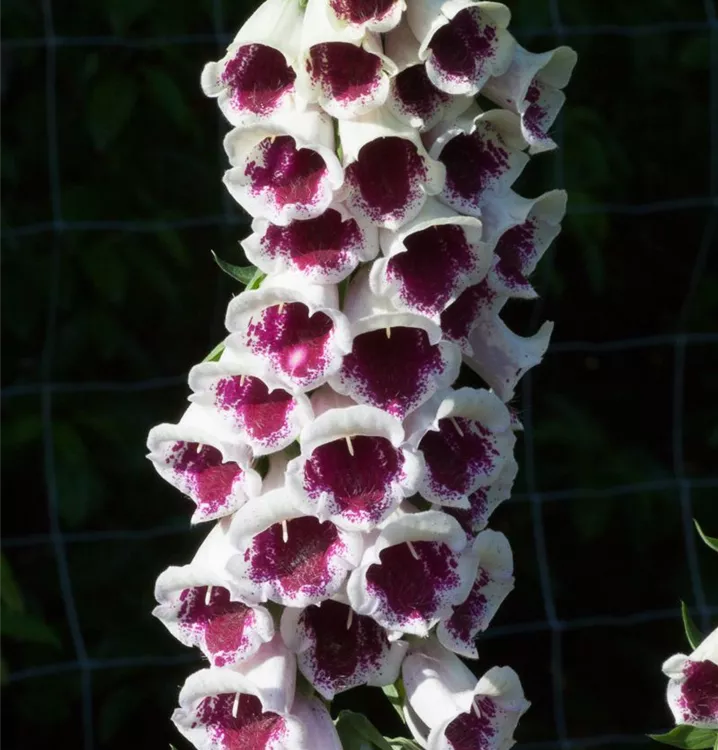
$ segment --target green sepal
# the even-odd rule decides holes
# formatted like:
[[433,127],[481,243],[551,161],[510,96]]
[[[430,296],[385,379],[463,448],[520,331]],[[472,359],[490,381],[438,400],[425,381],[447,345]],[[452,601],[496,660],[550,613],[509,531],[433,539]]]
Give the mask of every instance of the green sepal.
[[399,678],[396,682],[382,687],[382,690],[388,699],[394,709],[398,714],[403,723],[405,720],[403,706],[405,697],[405,693],[402,681]]
[[698,523],[694,518],[694,523],[698,532],[704,543],[708,546],[714,551],[718,552],[718,538],[707,536],[702,530]]
[[245,286],[249,290],[257,288],[266,275],[256,267],[252,265],[246,266],[239,266],[231,264],[219,258],[215,252],[211,251],[213,259],[222,271]]
[[681,611],[685,633],[690,646],[695,649],[699,646],[703,639],[703,636],[693,621],[689,613],[688,608],[685,602],[681,601]]
[[219,360],[225,348],[224,342],[219,342],[211,351],[201,362],[215,362]]
[[714,748],[718,738],[718,733],[716,730],[704,729],[687,725],[679,725],[669,732],[661,735],[647,735],[660,743],[688,750],[700,750],[706,748]]
[[389,742],[364,715],[348,710],[342,710],[335,721],[336,729],[341,741],[343,750],[368,750],[367,742],[370,748],[375,748],[379,750],[394,750]]

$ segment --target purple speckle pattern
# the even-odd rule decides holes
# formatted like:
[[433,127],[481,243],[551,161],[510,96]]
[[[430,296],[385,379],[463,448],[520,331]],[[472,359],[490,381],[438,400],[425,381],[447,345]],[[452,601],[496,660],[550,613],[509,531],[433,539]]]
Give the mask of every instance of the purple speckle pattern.
[[224,462],[220,451],[212,446],[194,442],[176,441],[170,446],[165,458],[165,463],[173,469],[175,485],[184,492],[197,504],[198,520],[214,520],[235,511],[244,497],[242,490],[244,471],[236,462]]
[[334,334],[333,320],[323,312],[315,312],[312,316],[304,303],[293,302],[282,305],[275,305],[265,308],[253,318],[246,330],[247,345],[252,352],[266,361],[276,373],[289,379],[299,387],[305,389],[319,384],[325,377],[327,370],[333,363],[332,346]]
[[250,179],[250,191],[254,196],[267,202],[277,210],[293,205],[298,210],[310,211],[320,202],[326,189],[328,170],[323,158],[319,153],[309,148],[297,148],[294,138],[287,135],[264,138],[254,149],[252,160],[247,163],[244,169],[244,175]]
[[367,591],[378,600],[378,609],[373,617],[386,627],[398,629],[418,624],[431,625],[441,610],[461,586],[461,580],[457,571],[458,559],[446,544],[433,542],[412,542],[417,560],[406,543],[398,544],[384,549],[380,554],[380,564],[371,565],[366,573]]
[[318,602],[337,592],[346,576],[346,571],[338,559],[347,551],[336,527],[329,522],[321,523],[315,517],[306,516],[287,521],[287,540],[284,542],[282,525],[278,523],[254,537],[250,546],[244,554],[245,560],[249,565],[248,577],[258,584],[271,583],[275,598],[292,599],[300,597]]
[[389,651],[389,643],[384,629],[369,617],[353,614],[350,620],[350,608],[343,603],[327,600],[316,606],[311,606],[304,610],[298,626],[312,644],[297,656],[299,669],[313,685],[320,688],[326,693],[338,693],[363,684],[379,671]]
[[444,626],[449,634],[458,642],[465,644],[468,649],[473,648],[473,643],[478,633],[486,629],[489,623],[486,616],[488,612],[487,606],[488,602],[484,590],[491,579],[487,570],[480,568],[477,578],[466,600],[454,608],[453,614],[444,622]]
[[688,723],[697,722],[703,723],[710,722],[718,723],[718,665],[709,660],[701,661],[692,661],[688,660],[684,669],[684,678],[679,705],[683,713],[684,722]]
[[407,414],[433,395],[436,389],[435,380],[443,371],[446,366],[438,345],[432,345],[426,332],[420,328],[396,327],[390,329],[390,336],[382,329],[362,334],[354,339],[352,352],[345,356],[339,376],[350,396],[359,402],[378,407],[402,420]]
[[393,104],[403,116],[407,118],[415,117],[421,119],[425,124],[432,123],[446,106],[451,103],[452,97],[436,88],[431,82],[427,75],[425,66],[420,64],[407,67],[391,80]]
[[503,287],[510,292],[524,294],[532,292],[532,287],[526,276],[527,270],[536,253],[536,234],[539,226],[535,218],[530,218],[525,222],[509,229],[503,233],[496,246],[495,251],[497,261],[494,271]]
[[425,489],[437,503],[455,505],[463,501],[491,474],[496,470],[500,455],[496,445],[496,440],[492,433],[478,422],[458,416],[452,419],[440,419],[438,431],[429,430],[420,442],[419,447],[425,457],[426,471],[423,481]]
[[493,509],[488,502],[488,496],[489,488],[483,486],[469,495],[468,499],[470,504],[470,508],[462,508],[442,507],[442,511],[455,518],[459,523],[466,534],[469,542],[473,541],[478,533],[480,531],[486,527],[490,513]]
[[523,113],[522,118],[522,123],[524,128],[529,134],[531,138],[537,141],[548,139],[547,131],[550,124],[547,110],[541,103],[544,91],[542,83],[534,79],[528,89],[525,99],[526,108]]
[[328,209],[320,217],[302,221],[296,221],[285,227],[270,225],[261,240],[262,251],[268,258],[280,258],[291,268],[312,278],[338,281],[344,278],[356,268],[364,240],[361,230],[354,219],[343,220],[341,214],[333,209]]
[[304,465],[304,488],[309,500],[316,500],[326,495],[329,499],[328,507],[332,515],[337,515],[354,524],[375,525],[385,518],[398,504],[403,496],[401,489],[404,459],[401,451],[396,449],[387,438],[360,435],[351,437],[352,455],[344,438],[317,447]]
[[344,42],[327,42],[311,46],[305,68],[315,86],[319,86],[327,99],[345,107],[368,102],[374,97],[382,82],[382,61],[378,56],[358,46]]
[[293,93],[296,75],[293,69],[287,64],[283,54],[274,48],[260,44],[248,44],[240,47],[232,59],[227,62],[220,78],[221,83],[230,89],[230,100],[232,108],[242,113],[248,113],[265,117],[270,115],[280,107],[285,98]]
[[456,225],[438,225],[409,235],[404,242],[407,251],[393,256],[387,263],[387,277],[398,285],[398,295],[408,310],[432,317],[437,316],[451,301],[456,294],[464,285],[464,279],[476,269],[476,257],[468,243],[463,229]]
[[497,746],[495,737],[497,733],[495,725],[495,721],[499,712],[495,703],[489,697],[475,698],[475,704],[478,710],[478,717],[474,710],[461,714],[451,722],[445,731],[445,737],[451,750],[494,750]]
[[198,646],[204,645],[214,666],[221,667],[237,663],[248,656],[251,645],[249,632],[256,622],[254,611],[249,607],[239,602],[231,602],[228,589],[217,586],[213,586],[208,601],[207,596],[208,586],[184,589],[179,595],[180,607],[178,613],[178,620],[183,631],[192,638]]
[[482,311],[489,308],[496,298],[496,293],[491,290],[486,279],[478,284],[469,287],[449,306],[443,311],[440,318],[442,331],[446,338],[460,345],[464,352],[469,351],[468,339]]
[[391,136],[374,139],[361,148],[356,161],[346,167],[345,179],[350,191],[349,203],[371,221],[381,226],[393,222],[399,225],[416,215],[425,201],[423,185],[428,180],[428,170],[414,143],[401,137]]
[[287,739],[288,733],[285,720],[277,714],[263,711],[259,699],[253,695],[240,694],[236,718],[232,716],[232,710],[236,695],[231,693],[207,697],[202,700],[196,709],[196,722],[193,728],[199,725],[204,725],[213,748],[224,750],[279,750],[285,746],[283,741]]
[[397,0],[329,0],[330,6],[338,18],[344,20],[345,22],[357,25],[370,21],[378,22],[389,16],[396,1]]

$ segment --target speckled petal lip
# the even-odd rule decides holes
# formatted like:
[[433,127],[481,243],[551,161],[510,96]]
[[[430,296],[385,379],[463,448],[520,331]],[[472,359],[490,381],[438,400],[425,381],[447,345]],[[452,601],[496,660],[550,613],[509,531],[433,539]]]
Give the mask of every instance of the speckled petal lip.
[[450,305],[441,313],[440,322],[443,335],[449,340],[457,344],[464,354],[470,354],[472,350],[469,342],[469,338],[473,330],[485,317],[490,315],[498,306],[500,302],[498,296],[489,286],[488,281],[484,280],[478,284],[469,287]]
[[406,6],[405,0],[329,0],[329,9],[337,23],[349,28],[356,36],[363,35],[363,32],[386,33],[397,25]]

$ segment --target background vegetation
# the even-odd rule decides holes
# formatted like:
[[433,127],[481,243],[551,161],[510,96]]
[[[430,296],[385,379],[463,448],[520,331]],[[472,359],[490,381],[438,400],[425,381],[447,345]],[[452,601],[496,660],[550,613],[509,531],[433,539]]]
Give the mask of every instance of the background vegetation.
[[[150,617],[154,578],[168,565],[187,561],[203,532],[187,531],[188,504],[157,477],[143,455],[146,432],[154,423],[178,419],[186,403],[185,373],[221,339],[223,310],[235,287],[212,263],[210,249],[232,262],[242,262],[237,241],[247,234],[247,219],[224,195],[220,138],[226,127],[199,89],[199,72],[253,8],[244,0],[117,0],[31,3],[5,0],[2,32],[3,340],[3,559],[2,564],[3,730],[6,747],[27,750],[43,747],[162,748],[179,741],[168,720],[183,679],[199,662]],[[678,614],[679,599],[697,606],[703,595],[692,586],[689,562],[702,572],[705,602],[717,604],[716,558],[686,535],[691,514],[717,536],[718,353],[718,264],[712,243],[718,235],[717,71],[710,86],[711,0],[603,0],[513,0],[515,34],[531,49],[544,50],[564,40],[581,55],[563,122],[564,150],[534,159],[519,188],[530,196],[561,183],[570,191],[570,211],[563,233],[537,275],[544,301],[510,310],[514,326],[526,333],[544,316],[556,320],[556,346],[518,401],[528,425],[516,498],[496,511],[493,525],[509,535],[516,559],[517,585],[481,646],[480,670],[507,663],[518,669],[533,707],[519,728],[518,741],[554,748],[561,733],[576,740],[604,735],[638,735],[597,741],[594,746],[617,748],[641,743],[640,734],[669,726],[659,665],[666,656],[687,648]],[[609,342],[657,336],[650,344],[588,349],[565,342]],[[679,332],[705,335],[676,348],[670,337]],[[63,588],[64,560],[71,583],[71,600]],[[74,600],[79,628],[74,629],[67,603]],[[375,698],[366,690],[359,699],[372,711]]]

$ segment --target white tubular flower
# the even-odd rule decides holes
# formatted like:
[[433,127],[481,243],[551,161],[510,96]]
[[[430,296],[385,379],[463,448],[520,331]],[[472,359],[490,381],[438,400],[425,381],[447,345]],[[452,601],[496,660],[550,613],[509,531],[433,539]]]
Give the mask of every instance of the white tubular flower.
[[239,31],[223,58],[217,62],[209,62],[202,71],[201,86],[207,96],[217,98],[220,109],[232,126],[243,126],[272,118],[278,114],[288,112],[305,104],[296,96],[294,63],[298,60],[302,14],[299,3],[294,0],[268,0],[260,6]]
[[417,740],[428,750],[475,750],[478,746],[483,750],[506,750],[514,744],[513,734],[520,718],[530,705],[526,700],[516,672],[507,667],[493,667],[478,680],[459,658],[443,648],[432,638],[414,646],[402,664],[402,673],[408,702],[405,708],[409,725]]
[[277,226],[264,219],[255,219],[252,224],[253,234],[241,242],[248,260],[267,274],[293,272],[310,284],[336,284],[348,277],[360,263],[373,260],[379,251],[378,232],[367,220],[354,216],[341,204],[333,204],[321,215],[313,219],[292,222],[286,226]]
[[422,132],[429,130],[443,120],[451,121],[471,106],[473,98],[469,96],[453,96],[439,89],[429,80],[424,63],[418,58],[419,44],[405,19],[396,28],[384,38],[385,53],[394,61],[399,71],[391,80],[389,94],[386,104],[387,109],[400,121]]
[[433,199],[429,199],[418,216],[396,232],[381,229],[380,240],[384,256],[373,263],[369,281],[372,292],[381,297],[388,297],[395,309],[424,315],[436,322],[440,323],[440,314],[466,288],[481,281],[490,269],[493,258],[492,248],[481,240],[482,226],[477,218],[461,215]]
[[552,190],[531,201],[526,201],[524,210],[526,218],[520,223],[503,232],[495,246],[495,262],[488,277],[490,288],[498,293],[515,298],[534,299],[537,295],[528,278],[551,243],[561,231],[561,223],[566,211],[567,193],[561,190]]
[[662,667],[663,672],[669,679],[667,691],[667,700],[676,723],[711,729],[718,729],[718,628],[704,639],[698,647],[688,656],[679,653],[666,660]]
[[393,683],[399,676],[400,666],[409,645],[403,641],[390,641],[385,630],[369,617],[355,614],[348,605],[340,601],[326,600],[319,605],[301,609],[285,608],[281,621],[281,632],[286,644],[297,656],[297,663],[299,670],[324,699],[331,700],[336,694],[361,685],[383,686]]
[[214,667],[234,666],[253,656],[263,644],[269,642],[274,637],[274,625],[271,615],[264,607],[248,605],[238,600],[231,591],[225,567],[228,560],[235,552],[226,540],[227,518],[214,527],[189,565],[169,568],[160,575],[155,585],[155,597],[159,604],[152,612],[182,644],[189,646],[198,646]]
[[383,34],[397,26],[406,7],[406,0],[328,0],[328,10],[330,21],[334,27],[344,31],[345,35],[354,38],[361,38],[367,33]]
[[217,438],[217,422],[210,410],[191,404],[178,424],[161,424],[152,428],[147,439],[148,456],[160,476],[189,497],[197,506],[191,520],[193,524],[218,519],[231,514],[244,504],[249,498],[257,496],[261,490],[262,481],[260,476],[251,466],[252,457],[250,447],[238,442],[227,443]]
[[309,111],[303,113],[294,112],[247,129],[236,128],[227,134],[223,143],[233,168],[225,173],[224,182],[233,198],[251,215],[264,218],[277,225],[287,225],[293,220],[314,218],[321,215],[330,205],[343,182],[343,172],[334,150],[334,135],[331,120],[319,112]]
[[475,580],[478,560],[469,550],[462,554],[466,547],[466,537],[458,523],[448,515],[434,511],[400,515],[388,521],[365,552],[360,565],[351,573],[347,586],[347,595],[353,611],[372,618],[382,626],[396,634],[401,632],[425,637],[436,623],[449,616],[453,608],[467,597]]
[[325,411],[303,430],[300,437],[301,455],[288,464],[286,475],[286,489],[294,494],[297,506],[305,512],[348,530],[369,531],[390,515],[403,498],[415,494],[423,469],[421,459],[410,445],[404,446],[404,431],[400,421],[380,409],[371,406],[359,405]]
[[436,633],[441,644],[449,650],[467,658],[479,659],[475,643],[478,634],[486,630],[501,604],[514,587],[513,566],[513,558],[509,542],[503,534],[490,530],[484,530],[477,537],[472,550],[479,558],[479,571],[475,582],[466,600],[454,608],[452,615],[438,624]]
[[420,43],[418,57],[425,62],[428,77],[435,86],[449,94],[474,96],[481,89],[490,77],[503,74],[510,65],[515,41],[507,29],[512,14],[506,6],[495,2],[474,2],[470,0],[427,0],[423,2],[408,3],[407,19],[413,33]]
[[380,109],[350,121],[339,120],[339,132],[345,168],[345,185],[342,195],[352,210],[380,227],[395,230],[418,215],[428,195],[436,195],[443,189],[445,178],[445,168],[427,153],[417,132],[401,123],[385,109]]
[[573,49],[563,46],[544,53],[532,53],[515,43],[511,63],[505,72],[488,80],[482,92],[490,100],[520,115],[522,131],[529,145],[529,153],[534,154],[555,148],[557,144],[549,137],[548,132],[564,103],[565,97],[561,90],[568,84],[577,61],[577,54]]
[[418,447],[424,458],[425,470],[419,486],[420,495],[433,503],[469,509],[469,496],[480,487],[490,485],[498,476],[505,462],[512,454],[515,438],[510,428],[510,415],[508,409],[496,395],[484,389],[462,388],[456,391],[440,392],[407,419],[406,425],[410,443]]
[[[442,122],[428,134],[427,141],[430,155],[441,162],[446,170],[446,183],[438,197],[442,202],[460,212],[484,219],[482,209],[489,194],[495,201],[506,193],[527,165],[529,158],[522,150],[527,146],[521,133],[519,118],[512,113],[501,110],[482,112],[474,105],[454,122]],[[485,242],[491,239],[485,228]]]
[[232,364],[225,362],[206,362],[193,367],[189,375],[189,384],[194,392],[190,398],[192,402],[211,409],[232,436],[248,445],[255,457],[272,453],[283,449],[294,441],[303,427],[313,420],[313,412],[308,399],[303,393],[293,393],[270,373],[265,363],[242,351]]
[[295,390],[306,391],[317,387],[338,371],[342,363],[342,357],[352,349],[352,334],[347,319],[338,309],[338,299],[336,286],[309,286],[288,277],[277,276],[257,290],[246,292],[234,298],[229,304],[226,317],[226,327],[233,334],[226,341],[227,349],[235,353],[248,352],[263,361],[274,376]]
[[383,54],[381,42],[378,36],[363,32],[362,28],[336,25],[336,18],[331,19],[330,0],[309,0],[303,25],[301,42],[302,56],[298,83],[305,98],[311,102],[316,102],[331,116],[340,119],[357,117],[383,105],[386,100],[389,89],[389,80],[397,71],[393,62]]

